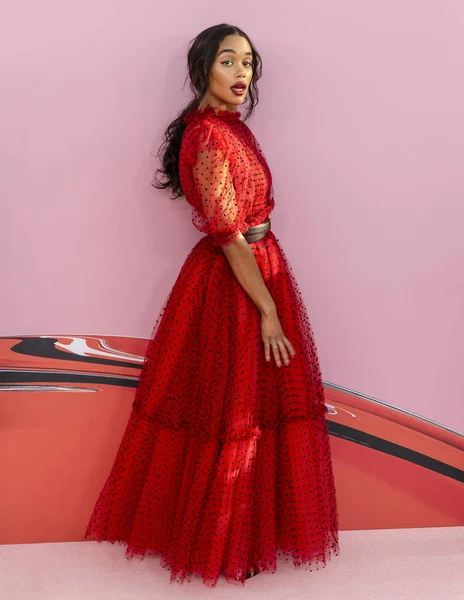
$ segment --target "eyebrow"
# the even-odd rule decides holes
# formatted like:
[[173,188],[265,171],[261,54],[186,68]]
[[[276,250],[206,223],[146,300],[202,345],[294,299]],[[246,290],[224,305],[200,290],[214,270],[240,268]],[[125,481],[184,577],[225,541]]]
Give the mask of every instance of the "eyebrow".
[[[227,53],[227,52],[236,54],[235,50],[231,49],[224,49],[217,55],[219,56],[223,53]],[[252,52],[248,52],[244,54],[247,55],[248,55],[252,56]]]

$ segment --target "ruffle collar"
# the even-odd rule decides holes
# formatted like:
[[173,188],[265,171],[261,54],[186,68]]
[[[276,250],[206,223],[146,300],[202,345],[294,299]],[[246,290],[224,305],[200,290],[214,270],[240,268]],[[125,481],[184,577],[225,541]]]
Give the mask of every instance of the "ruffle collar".
[[182,122],[186,123],[208,117],[209,116],[214,116],[221,119],[229,121],[236,121],[240,120],[241,112],[237,110],[235,111],[230,111],[223,109],[218,108],[211,105],[207,105],[204,109],[197,108],[190,112],[185,115]]

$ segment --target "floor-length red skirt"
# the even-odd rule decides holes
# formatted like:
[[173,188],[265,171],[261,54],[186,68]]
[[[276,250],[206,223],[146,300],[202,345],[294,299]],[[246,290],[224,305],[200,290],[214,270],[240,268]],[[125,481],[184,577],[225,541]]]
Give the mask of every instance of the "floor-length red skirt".
[[265,238],[251,245],[265,283],[275,302],[283,330],[297,352],[287,366],[265,361],[260,313],[237,280],[222,249],[208,235],[200,239],[186,259],[154,327],[141,372],[133,408],[112,469],[98,499],[84,536],[90,539],[124,543],[127,556],[151,554],[161,558],[161,565],[171,571],[170,583],[189,581],[192,575],[200,576],[207,586],[214,586],[222,572],[230,583],[243,584],[248,570],[275,572],[277,559],[292,560],[296,568],[315,569],[325,565],[330,556],[339,554],[337,508],[322,381],[315,343],[304,302],[290,267],[275,235],[270,230]]

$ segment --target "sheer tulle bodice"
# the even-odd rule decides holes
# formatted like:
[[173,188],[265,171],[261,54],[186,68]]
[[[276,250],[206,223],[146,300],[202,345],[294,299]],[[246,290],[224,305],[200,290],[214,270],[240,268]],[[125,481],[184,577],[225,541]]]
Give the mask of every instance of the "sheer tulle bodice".
[[204,109],[197,109],[185,118],[187,125],[183,138],[179,162],[181,183],[187,200],[193,207],[193,223],[199,230],[214,237],[218,243],[224,245],[233,241],[239,231],[244,233],[248,227],[262,223],[268,217],[274,206],[274,199],[271,173],[258,142],[249,128],[240,118],[241,112],[222,111],[209,106]]

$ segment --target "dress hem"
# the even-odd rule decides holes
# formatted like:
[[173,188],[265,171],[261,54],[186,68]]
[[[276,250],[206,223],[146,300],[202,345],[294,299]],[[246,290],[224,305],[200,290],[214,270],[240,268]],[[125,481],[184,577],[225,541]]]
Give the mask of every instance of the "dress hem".
[[[130,560],[136,558],[142,560],[147,556],[160,558],[160,566],[171,571],[170,584],[176,583],[181,584],[191,581],[192,576],[203,579],[203,584],[209,587],[215,587],[219,578],[223,575],[227,582],[244,587],[246,582],[246,575],[249,567],[243,571],[238,571],[236,575],[227,574],[223,571],[214,575],[209,575],[199,569],[176,566],[174,560],[164,551],[151,548],[136,548],[131,546],[128,540],[106,537],[99,537],[96,533],[89,532],[84,535],[86,541],[94,541],[100,543],[109,543],[125,547],[126,558]],[[274,574],[277,570],[277,561],[282,560],[288,562],[292,559],[295,570],[304,570],[313,571],[326,567],[329,560],[340,555],[340,551],[338,533],[328,533],[327,534],[327,547],[318,556],[304,559],[298,558],[298,553],[294,549],[278,547],[276,551],[275,561],[263,560],[253,560],[253,569],[256,574]]]

